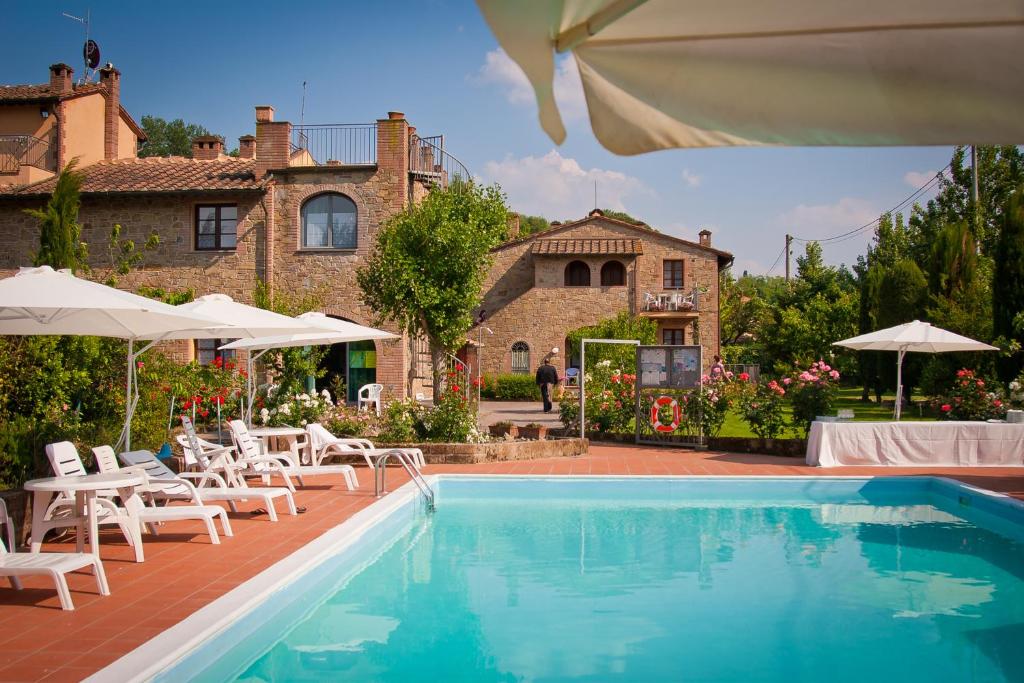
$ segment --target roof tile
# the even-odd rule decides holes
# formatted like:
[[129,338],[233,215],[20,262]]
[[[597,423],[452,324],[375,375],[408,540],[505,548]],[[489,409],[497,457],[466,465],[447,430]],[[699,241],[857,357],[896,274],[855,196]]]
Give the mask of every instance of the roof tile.
[[608,255],[638,255],[643,253],[642,241],[638,239],[539,239],[535,243],[531,251],[536,255],[589,255],[597,254]]
[[0,103],[32,102],[81,96],[93,92],[102,92],[106,87],[98,83],[75,84],[72,91],[62,95],[49,84],[7,85],[0,85]]

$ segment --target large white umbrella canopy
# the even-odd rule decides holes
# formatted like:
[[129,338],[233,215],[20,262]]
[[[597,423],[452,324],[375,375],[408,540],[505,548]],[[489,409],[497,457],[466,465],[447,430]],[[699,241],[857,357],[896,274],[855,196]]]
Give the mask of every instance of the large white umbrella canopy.
[[906,352],[934,353],[980,351],[996,351],[998,348],[934,326],[929,323],[915,320],[911,322],[858,336],[834,343],[834,345],[859,350],[886,351],[894,351],[898,353],[897,386],[895,418],[900,419],[902,392],[902,363]]
[[611,152],[629,155],[667,148],[736,145],[910,145],[1019,143],[1024,137],[1024,4],[1019,0],[940,0],[833,2],[814,0],[554,0],[546,1],[476,0],[503,49],[523,69],[535,92],[542,127],[557,144],[565,139],[565,129],[554,97],[555,52],[572,52],[579,71],[595,136]]
[[66,271],[54,271],[49,265],[33,268],[22,268],[15,276],[0,280],[0,335],[72,335],[123,338],[129,342],[126,396],[126,419],[119,443],[130,449],[130,422],[139,398],[135,379],[136,359],[148,346],[138,351],[134,349],[134,341],[164,339],[185,329],[196,335],[203,329],[223,326],[219,322],[202,314],[190,311],[77,277]]
[[396,334],[331,317],[321,312],[309,312],[297,316],[295,319],[321,331],[303,332],[295,332],[287,334],[238,340],[220,347],[224,349],[243,349],[249,351],[247,380],[248,406],[246,420],[251,426],[252,418],[252,405],[255,399],[255,385],[253,379],[253,363],[262,355],[272,349],[307,346],[326,345],[345,342],[392,339],[399,338]]
[[195,313],[218,321],[219,326],[196,331],[183,330],[174,332],[162,338],[252,338],[286,334],[301,334],[321,333],[327,331],[299,318],[284,315],[239,302],[224,294],[210,294],[177,306],[179,310]]

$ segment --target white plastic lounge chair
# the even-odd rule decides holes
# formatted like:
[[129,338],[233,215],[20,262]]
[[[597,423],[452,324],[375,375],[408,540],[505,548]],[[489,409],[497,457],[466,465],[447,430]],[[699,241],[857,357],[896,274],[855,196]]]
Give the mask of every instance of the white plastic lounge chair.
[[7,577],[15,590],[21,590],[22,586],[19,576],[40,575],[49,576],[53,579],[63,610],[74,610],[73,602],[64,574],[91,566],[101,595],[110,594],[102,563],[98,557],[90,553],[14,553],[13,528],[4,500],[0,500],[0,526],[6,527],[7,542],[11,547],[10,552],[2,540],[0,540],[0,576]]
[[385,449],[377,448],[370,440],[359,438],[344,438],[336,437],[322,425],[318,423],[313,423],[306,426],[312,453],[312,463],[319,465],[333,457],[359,454],[363,456],[369,467],[373,469],[375,456],[394,450],[402,451],[408,455],[418,470],[426,464],[421,448],[409,448]]
[[[76,500],[72,493],[60,492],[49,504],[41,520],[33,522],[33,529],[38,528],[42,530],[38,538],[34,536],[30,539],[32,553],[39,553],[45,535],[49,530],[54,529],[79,526],[75,516],[76,510]],[[97,491],[96,503],[98,525],[117,524],[129,545],[135,547],[141,544],[138,525],[123,508],[119,507],[112,499],[118,495],[114,490]],[[77,476],[88,474],[72,442],[65,441],[46,445],[45,451],[50,462],[51,468],[56,476]],[[139,561],[141,551],[137,549],[135,558]]]
[[349,490],[354,490],[359,486],[353,466],[343,464],[327,465],[302,465],[289,453],[274,453],[264,456],[256,440],[250,434],[244,422],[240,420],[231,420],[229,426],[236,449],[239,464],[251,464],[254,471],[260,474],[271,474],[268,460],[275,461],[285,474],[296,477],[301,485],[305,485],[302,477],[321,475],[343,475]]
[[[173,521],[198,520],[203,521],[213,544],[220,544],[220,540],[213,522],[214,518],[220,518],[224,535],[229,537],[233,535],[225,510],[218,506],[198,504],[146,508],[138,492],[123,501],[123,507],[118,507],[109,498],[97,497],[100,512],[99,523],[104,523],[106,517],[121,526],[130,545],[134,546],[136,562],[143,562],[144,556],[139,529],[140,524],[146,525],[152,534],[157,535],[157,524]],[[58,463],[62,470],[57,472],[60,477],[86,473],[74,444],[67,442],[61,442],[45,447],[52,463]],[[133,468],[145,479],[139,488],[143,491],[153,489],[148,476],[142,468]],[[43,539],[32,538],[32,552],[37,552]],[[66,520],[55,526],[70,526],[77,523]],[[47,521],[47,526],[53,522]]]
[[373,403],[377,415],[381,415],[381,396],[383,389],[383,385],[374,383],[364,385],[358,390],[357,397],[357,408],[361,410]]

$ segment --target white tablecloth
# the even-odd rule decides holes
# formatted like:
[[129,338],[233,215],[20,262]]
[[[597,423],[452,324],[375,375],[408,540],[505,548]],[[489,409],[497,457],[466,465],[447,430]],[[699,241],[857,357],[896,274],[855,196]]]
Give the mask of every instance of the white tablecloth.
[[973,422],[816,422],[812,424],[807,443],[806,463],[826,467],[850,465],[871,466],[1024,466],[1024,424]]

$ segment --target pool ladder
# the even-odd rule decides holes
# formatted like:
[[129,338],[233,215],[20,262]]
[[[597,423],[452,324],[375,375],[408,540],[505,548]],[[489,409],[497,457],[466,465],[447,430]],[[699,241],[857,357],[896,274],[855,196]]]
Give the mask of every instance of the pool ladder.
[[408,454],[400,450],[390,450],[376,457],[374,469],[375,485],[375,496],[379,498],[387,492],[385,486],[386,466],[388,459],[392,457],[399,462],[419,490],[425,500],[428,511],[435,511],[435,493],[417,468]]

